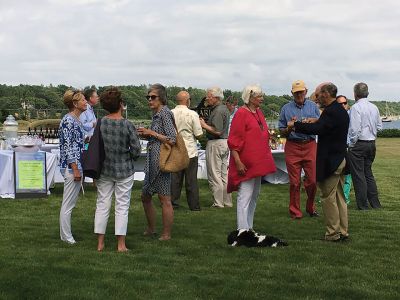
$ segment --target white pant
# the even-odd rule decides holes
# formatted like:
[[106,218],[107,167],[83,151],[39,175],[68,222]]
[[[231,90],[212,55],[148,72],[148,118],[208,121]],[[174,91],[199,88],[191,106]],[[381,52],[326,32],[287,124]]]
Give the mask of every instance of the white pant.
[[113,192],[115,195],[115,235],[126,235],[128,222],[128,216],[130,204],[131,191],[134,181],[134,174],[124,179],[117,179],[103,175],[96,181],[97,189],[97,201],[94,224],[94,233],[99,234],[105,234],[110,211]]
[[74,181],[74,175],[67,169],[65,172],[64,183],[64,187],[63,198],[60,211],[60,236],[61,240],[71,243],[76,243],[72,235],[71,228],[71,219],[72,209],[75,207],[78,197],[81,186],[81,181]]
[[237,197],[237,221],[238,229],[253,229],[253,222],[257,199],[260,192],[261,181],[261,177],[257,177],[246,181],[241,182],[239,186]]

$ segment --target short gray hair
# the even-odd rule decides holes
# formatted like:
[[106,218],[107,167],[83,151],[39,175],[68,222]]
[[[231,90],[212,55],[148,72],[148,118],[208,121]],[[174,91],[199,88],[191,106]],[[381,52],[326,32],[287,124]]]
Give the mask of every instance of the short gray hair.
[[327,92],[332,98],[336,98],[337,94],[337,88],[334,84],[329,82],[321,86],[320,92]]
[[367,84],[361,82],[356,84],[355,83],[354,90],[354,96],[359,99],[366,98],[368,97],[369,93]]
[[162,85],[158,83],[151,85],[150,86],[148,90],[148,95],[151,91],[155,91],[157,94],[159,98],[161,103],[164,105],[166,105],[167,101],[167,93],[166,88]]
[[224,95],[222,89],[219,87],[213,87],[209,88],[205,91],[208,93],[210,92],[213,97],[216,97],[220,99],[221,100],[222,100],[224,99]]
[[251,97],[255,95],[258,95],[263,94],[261,87],[258,85],[252,84],[254,85],[247,85],[243,90],[242,94],[242,98],[245,104],[248,104]]

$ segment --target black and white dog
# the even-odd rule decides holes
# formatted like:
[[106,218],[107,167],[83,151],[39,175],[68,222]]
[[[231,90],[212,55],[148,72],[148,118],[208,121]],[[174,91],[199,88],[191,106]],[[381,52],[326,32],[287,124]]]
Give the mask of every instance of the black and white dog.
[[227,238],[228,244],[234,247],[238,246],[255,247],[279,247],[288,246],[288,244],[284,241],[272,236],[262,235],[257,233],[252,230],[245,230],[236,230],[230,233]]

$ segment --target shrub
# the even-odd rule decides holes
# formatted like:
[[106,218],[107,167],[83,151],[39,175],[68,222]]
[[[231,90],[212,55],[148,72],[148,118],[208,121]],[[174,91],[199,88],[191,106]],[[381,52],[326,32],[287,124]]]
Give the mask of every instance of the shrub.
[[380,131],[378,131],[378,137],[392,138],[396,137],[400,137],[400,129],[384,129]]

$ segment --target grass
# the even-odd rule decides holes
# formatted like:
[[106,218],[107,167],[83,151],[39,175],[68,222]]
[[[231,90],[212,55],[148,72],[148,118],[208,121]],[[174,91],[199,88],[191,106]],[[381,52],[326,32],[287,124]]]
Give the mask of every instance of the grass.
[[[327,243],[319,240],[324,234],[323,218],[305,218],[293,222],[288,215],[288,185],[263,184],[255,216],[255,229],[285,239],[290,245],[285,248],[232,248],[226,245],[226,235],[236,227],[236,209],[211,209],[210,193],[206,181],[200,181],[202,212],[191,212],[184,208],[176,211],[172,240],[167,243],[141,236],[146,224],[139,198],[141,183],[135,182],[128,229],[127,244],[131,251],[127,253],[116,253],[113,218],[111,214],[106,237],[106,250],[102,253],[96,253],[96,238],[93,233],[93,220],[96,200],[94,187],[87,187],[85,196],[79,198],[72,220],[73,232],[78,244],[70,247],[59,240],[58,216],[62,194],[62,185],[58,185],[47,199],[15,200],[0,199],[0,299],[19,299],[23,298],[60,299],[226,299],[400,299],[400,249],[399,242],[400,238],[399,197],[400,139],[379,139],[374,171],[377,181],[383,209],[364,212],[355,210],[353,193],[349,211],[351,242],[344,244]],[[158,230],[162,218],[158,215]],[[303,194],[302,201],[303,208],[305,203]]]

